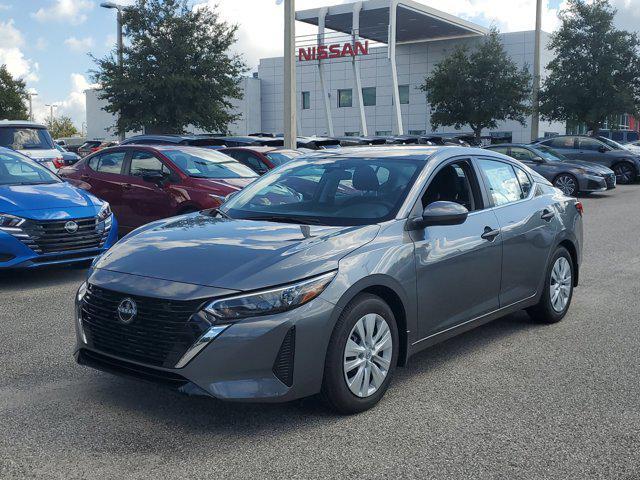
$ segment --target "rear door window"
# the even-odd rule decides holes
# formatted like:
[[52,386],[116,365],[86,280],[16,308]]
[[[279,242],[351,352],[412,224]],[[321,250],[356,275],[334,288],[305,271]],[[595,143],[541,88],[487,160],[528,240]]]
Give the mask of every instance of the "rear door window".
[[112,152],[103,154],[92,158],[89,162],[89,167],[95,171],[101,173],[118,174],[122,174],[122,169],[126,155],[126,152],[122,151],[123,152]]
[[481,159],[477,162],[485,178],[490,197],[495,207],[504,205],[518,201],[526,197],[522,189],[514,168],[508,163],[485,159]]

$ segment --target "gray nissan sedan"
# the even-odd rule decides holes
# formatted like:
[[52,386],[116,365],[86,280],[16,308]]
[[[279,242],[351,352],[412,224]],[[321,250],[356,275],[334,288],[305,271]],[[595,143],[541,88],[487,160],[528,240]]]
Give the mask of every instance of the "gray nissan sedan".
[[220,208],[154,222],[132,232],[96,261],[76,297],[77,362],[94,368],[163,384],[188,394],[201,394],[232,401],[285,401],[320,393],[331,407],[342,413],[358,413],[375,405],[388,388],[397,366],[403,366],[413,354],[459,333],[524,308],[535,321],[558,323],[567,313],[578,280],[582,246],[582,203],[566,196],[538,174],[509,157],[486,150],[454,147],[382,147],[326,151],[295,159],[265,175],[229,199]]

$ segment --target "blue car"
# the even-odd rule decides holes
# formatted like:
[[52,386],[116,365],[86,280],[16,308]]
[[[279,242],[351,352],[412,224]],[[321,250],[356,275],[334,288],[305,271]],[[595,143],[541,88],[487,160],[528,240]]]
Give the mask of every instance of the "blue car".
[[66,264],[90,260],[110,248],[117,241],[117,224],[109,205],[85,191],[63,181],[49,170],[30,159],[12,150],[0,147],[0,270],[11,268],[28,268],[59,264]]

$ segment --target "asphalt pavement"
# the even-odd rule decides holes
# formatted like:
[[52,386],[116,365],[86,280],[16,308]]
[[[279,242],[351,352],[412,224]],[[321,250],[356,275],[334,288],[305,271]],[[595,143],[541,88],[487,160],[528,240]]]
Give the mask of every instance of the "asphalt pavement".
[[412,358],[406,368],[399,369],[393,385],[377,408],[350,418],[332,414],[315,398],[279,405],[229,404],[206,398],[187,397],[147,384],[119,378],[76,365],[72,356],[74,337],[72,308],[74,292],[85,276],[85,270],[68,268],[0,275],[0,478],[272,478],[605,479],[640,480],[640,200],[640,184],[584,198],[586,247],[580,282],[569,314],[561,323],[549,326],[535,325],[524,312],[509,316],[445,342]]

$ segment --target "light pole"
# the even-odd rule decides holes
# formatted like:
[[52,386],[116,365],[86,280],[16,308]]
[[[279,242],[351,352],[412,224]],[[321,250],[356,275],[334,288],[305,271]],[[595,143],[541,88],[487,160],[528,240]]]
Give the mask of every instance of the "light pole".
[[540,66],[541,46],[542,0],[537,0],[536,15],[535,43],[534,48],[534,75],[533,82],[532,105],[531,138],[534,142],[539,136],[539,108],[540,104],[539,99],[539,95],[541,79],[541,64]]
[[284,41],[284,147],[288,148],[297,148],[297,117],[296,71],[296,67],[294,51],[295,41],[295,0],[284,0],[284,18],[285,22]]
[[[122,16],[123,6],[110,1],[100,3],[101,7],[109,9],[117,9],[117,56],[118,66],[121,71],[123,64],[123,39]],[[125,139],[125,132],[119,130],[118,136],[121,141]]]
[[45,107],[50,107],[50,121],[52,125],[54,118],[54,108],[56,108],[59,106],[55,104],[45,104]]
[[38,94],[34,92],[30,92],[29,94],[28,92],[29,104],[29,117],[30,121],[34,121],[33,110],[32,100],[33,96],[37,96]]

